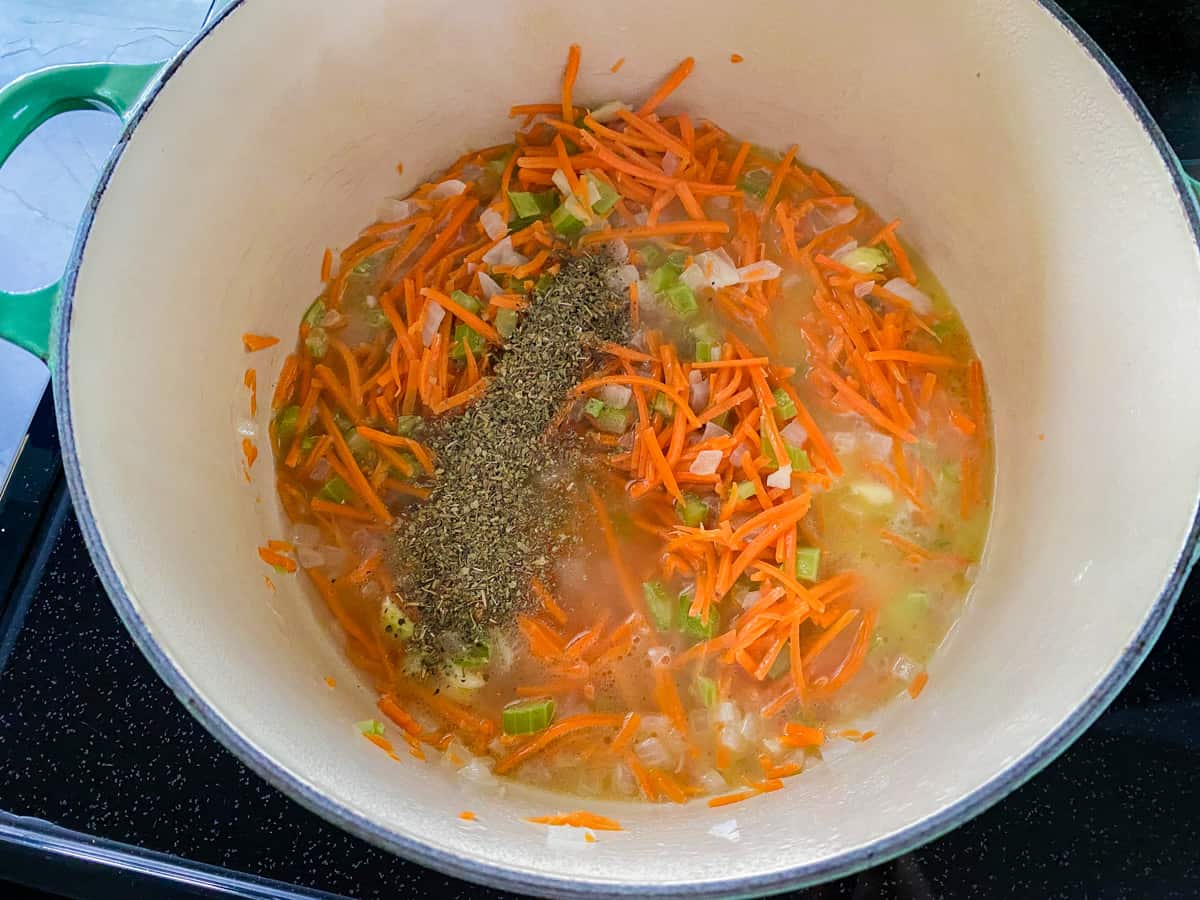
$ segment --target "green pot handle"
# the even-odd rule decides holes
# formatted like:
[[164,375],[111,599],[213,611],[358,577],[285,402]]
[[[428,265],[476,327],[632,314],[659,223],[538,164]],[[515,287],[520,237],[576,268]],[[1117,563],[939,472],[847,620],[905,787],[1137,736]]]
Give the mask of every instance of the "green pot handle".
[[[145,88],[163,66],[162,62],[146,64],[122,64],[104,63],[55,66],[23,75],[0,90],[0,167],[20,143],[49,118],[68,111],[88,109],[107,109],[126,121]],[[61,281],[24,294],[0,291],[0,340],[7,340],[45,359],[49,356],[51,324]]]

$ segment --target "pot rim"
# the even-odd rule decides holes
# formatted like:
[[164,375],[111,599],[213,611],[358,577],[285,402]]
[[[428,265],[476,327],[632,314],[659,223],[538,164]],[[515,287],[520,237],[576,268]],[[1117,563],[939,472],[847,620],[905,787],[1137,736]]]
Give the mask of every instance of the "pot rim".
[[[469,881],[513,891],[552,897],[629,897],[632,890],[645,897],[684,896],[694,898],[772,894],[848,876],[918,848],[983,812],[1049,765],[1095,721],[1137,670],[1164,628],[1200,551],[1200,508],[1196,511],[1186,540],[1167,583],[1131,641],[1089,696],[1055,729],[1001,773],[946,808],[868,846],[814,862],[759,875],[746,875],[714,880],[641,885],[534,874],[437,849],[383,827],[317,791],[256,748],[193,688],[184,672],[162,651],[124,588],[96,526],[82,475],[72,428],[68,347],[70,318],[83,251],[110,178],[136,128],[162,88],[200,43],[247,1],[234,0],[173,56],[149,85],[115,145],[80,220],[66,270],[54,327],[52,385],[64,468],[80,527],[99,576],[123,623],[151,665],[191,714],[248,768],[307,809],[361,839],[404,858]],[[1107,55],[1054,0],[1035,0],[1103,70],[1152,142],[1171,179],[1196,244],[1200,249],[1200,208],[1176,156],[1140,98]]]

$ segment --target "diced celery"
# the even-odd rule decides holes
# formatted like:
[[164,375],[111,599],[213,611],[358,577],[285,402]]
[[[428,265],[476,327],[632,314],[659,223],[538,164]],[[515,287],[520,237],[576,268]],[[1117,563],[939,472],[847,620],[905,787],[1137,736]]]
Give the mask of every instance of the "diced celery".
[[691,527],[697,527],[703,523],[708,516],[709,510],[707,506],[698,496],[689,493],[684,495],[684,504],[675,503],[675,509],[678,516],[683,523]]
[[691,592],[684,592],[679,597],[680,632],[697,640],[708,640],[712,638],[718,633],[720,625],[720,615],[715,606],[710,606],[707,622],[702,617],[688,615],[693,598]]
[[697,674],[694,684],[695,695],[704,707],[711,709],[716,707],[718,700],[718,693],[717,684],[715,680],[709,677]]
[[340,504],[345,504],[350,500],[353,494],[348,484],[339,476],[335,475],[325,482],[318,493],[319,498]]
[[880,249],[865,246],[854,249],[838,257],[838,262],[858,272],[864,273],[881,272],[885,269],[889,261],[888,256]]
[[453,342],[449,354],[451,358],[458,360],[465,359],[466,355],[465,345],[470,347],[473,355],[478,356],[484,349],[486,345],[484,338],[472,328],[464,323],[460,323],[455,326],[453,334]]
[[718,415],[711,419],[714,425],[729,430],[729,425],[731,417],[731,413],[729,410]]
[[660,631],[667,631],[672,628],[674,620],[675,599],[670,596],[661,582],[643,582],[642,588],[647,609],[656,628]]
[[943,320],[933,324],[932,329],[940,342],[953,335],[957,330],[957,326],[955,322],[948,320]]
[[311,328],[316,326],[322,319],[326,311],[326,306],[323,299],[318,299],[309,306],[302,319],[303,323]]
[[785,674],[790,671],[790,656],[786,644],[774,661],[771,667],[768,671],[767,678],[774,679],[781,677]]
[[316,445],[316,437],[311,435],[306,435],[301,441],[301,451],[308,452]]
[[649,280],[650,288],[656,293],[662,293],[678,282],[678,278],[683,269],[669,260],[651,272]]
[[386,597],[381,606],[380,618],[382,627],[385,633],[394,638],[403,642],[411,638],[414,632],[414,623],[406,617],[400,607],[391,597]]
[[781,388],[776,388],[773,394],[776,404],[776,410],[781,419],[785,421],[792,419],[797,415],[797,408],[788,393]]
[[658,266],[668,257],[663,249],[656,244],[652,243],[648,243],[639,247],[637,251],[644,266],[651,268]]
[[352,428],[344,432],[344,439],[356,461],[364,468],[373,464],[377,457],[376,452],[369,441]]
[[696,343],[695,350],[695,358],[697,362],[707,362],[712,361],[712,353],[714,345],[710,343],[701,341]]
[[590,173],[585,173],[584,178],[592,184],[600,195],[600,199],[592,203],[592,211],[599,215],[604,216],[609,214],[622,197],[610,184]]
[[477,669],[484,668],[490,663],[490,646],[486,643],[477,643],[462,654],[454,658],[454,663],[465,669]]
[[658,392],[653,399],[651,407],[653,411],[658,413],[668,420],[673,417],[675,406],[673,401],[664,393]]
[[505,307],[502,307],[497,309],[494,321],[495,328],[502,338],[508,339],[515,332],[519,319],[519,315],[516,310]]
[[290,405],[282,408],[276,416],[275,421],[275,430],[278,442],[281,447],[289,445],[294,437],[298,423],[299,407],[295,405]]
[[745,500],[755,495],[756,491],[753,481],[739,481],[736,486],[737,494],[739,500]]
[[812,471],[812,467],[810,459],[806,451],[802,449],[785,444],[789,457],[791,467],[794,472]]
[[618,435],[623,434],[627,431],[632,420],[633,414],[632,410],[628,408],[620,409],[605,406],[601,412],[594,417],[595,427],[599,430],[604,432]]
[[693,337],[699,342],[705,342],[719,345],[722,341],[722,333],[718,327],[711,321],[705,320],[691,326],[689,330]]
[[773,175],[765,169],[754,169],[742,174],[738,179],[737,186],[744,192],[760,199],[764,198],[769,188]]
[[585,413],[593,418],[599,416],[605,408],[604,402],[597,398],[591,398],[586,401],[584,408]]
[[451,298],[472,313],[478,313],[482,308],[481,302],[473,296],[461,290],[454,290],[451,294]]
[[502,729],[508,735],[530,734],[542,731],[551,725],[555,714],[555,700],[546,698],[520,701],[509,704],[502,709]]
[[679,315],[685,318],[695,314],[699,309],[693,290],[684,283],[675,283],[665,290],[663,294],[668,304]]
[[532,192],[517,192],[509,191],[508,196],[514,217],[518,218],[539,217],[542,211],[540,205]]
[[397,418],[396,427],[395,426],[396,433],[402,436],[411,436],[419,431],[422,425],[422,417],[413,415],[402,415]]
[[385,731],[384,725],[376,719],[369,719],[355,723],[355,727],[363,734],[368,735],[380,736],[384,735]]
[[798,547],[796,551],[796,578],[814,583],[818,578],[820,555],[820,549],[812,547]]
[[585,224],[583,220],[575,216],[568,208],[569,201],[558,207],[551,215],[550,220],[552,226],[557,233],[565,237],[573,237],[581,232]]
[[328,335],[324,328],[318,327],[313,327],[306,336],[305,341],[305,346],[310,355],[314,358],[318,359],[323,358],[328,348]]

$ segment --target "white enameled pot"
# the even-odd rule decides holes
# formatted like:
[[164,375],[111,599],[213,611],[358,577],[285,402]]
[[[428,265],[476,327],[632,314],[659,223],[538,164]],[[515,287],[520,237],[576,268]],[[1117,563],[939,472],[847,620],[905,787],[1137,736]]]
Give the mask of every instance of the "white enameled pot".
[[[1164,624],[1193,555],[1200,468],[1200,276],[1196,209],[1176,160],[1119,73],[1056,7],[1031,0],[872,2],[749,0],[732,5],[661,2],[486,2],[242,0],[148,82],[86,214],[57,308],[53,379],[69,484],[90,549],[119,613],[162,677],[217,738],[272,784],[333,822],[389,850],[465,878],[548,896],[748,895],[831,878],[910,849],[978,813],[1047,764],[1090,723],[1131,674]],[[267,396],[289,342],[247,357],[238,338],[246,331],[290,336],[317,283],[321,250],[349,243],[385,195],[402,192],[467,149],[505,139],[509,104],[555,98],[565,47],[574,40],[585,48],[577,96],[582,102],[644,96],[680,57],[695,55],[697,70],[671,102],[764,145],[800,144],[802,157],[844,181],[886,216],[896,216],[960,308],[987,369],[998,461],[994,522],[977,585],[961,621],[930,665],[931,682],[919,701],[893,704],[870,722],[879,736],[791,781],[787,789],[729,809],[588,803],[626,827],[580,849],[553,846],[524,817],[583,805],[513,785],[502,799],[437,764],[397,763],[355,736],[351,723],[374,715],[374,695],[346,660],[330,618],[300,579],[278,577],[271,595],[255,547],[287,530],[266,460],[243,480],[237,429],[247,413],[241,372],[252,364]],[[735,817],[738,842],[709,832]]]

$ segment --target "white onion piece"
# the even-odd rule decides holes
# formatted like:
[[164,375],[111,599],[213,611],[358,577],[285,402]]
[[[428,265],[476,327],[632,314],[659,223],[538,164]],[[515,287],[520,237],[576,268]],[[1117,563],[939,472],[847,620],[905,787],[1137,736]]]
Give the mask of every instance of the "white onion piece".
[[708,204],[713,207],[719,209],[727,209],[730,205],[730,198],[726,195],[715,195],[707,199]]
[[310,473],[310,477],[315,481],[323,482],[328,478],[332,471],[331,467],[326,459],[322,458],[314,465]]
[[753,590],[751,591],[747,591],[741,600],[741,605],[743,609],[748,609],[754,606],[761,598],[761,590]]
[[700,271],[703,282],[715,290],[737,284],[742,280],[735,264],[724,249],[713,251],[705,251],[695,256],[693,263]]
[[426,306],[426,311],[422,327],[422,343],[424,347],[429,347],[446,315],[445,309],[435,301],[429,301]]
[[[719,823],[711,827],[708,832],[711,836],[722,838],[729,841],[734,842],[740,841],[740,833],[736,819],[731,819]],[[724,782],[722,778],[722,787],[715,788],[717,790],[723,790]]]
[[613,100],[606,103],[597,108],[590,113],[592,118],[601,123],[607,123],[615,121],[620,118],[619,112],[623,110],[628,111],[631,109],[628,105],[620,101]]
[[873,431],[868,431],[858,435],[858,442],[869,455],[877,459],[884,459],[890,456],[893,444],[893,439],[886,435]]
[[853,220],[857,215],[857,210],[852,203],[831,208],[827,207],[813,209],[809,214],[809,220],[814,233],[820,233],[838,225],[845,224]]
[[790,423],[781,430],[781,435],[787,444],[794,447],[800,447],[804,444],[808,437],[807,431],[797,420],[793,419]]
[[486,252],[482,259],[487,266],[520,266],[528,262],[528,258],[517,252],[513,247],[511,236],[507,236]]
[[323,552],[316,547],[307,545],[296,545],[296,561],[302,568],[309,569],[325,565],[325,556]]
[[856,434],[852,432],[834,432],[827,435],[835,453],[839,455],[852,453],[858,445],[858,438]]
[[663,155],[661,165],[663,172],[669,177],[673,177],[678,169],[680,162],[679,157],[669,151]]
[[666,768],[672,761],[664,744],[657,737],[649,737],[635,744],[633,749],[635,754],[646,765],[657,768]]
[[622,290],[627,289],[633,284],[639,280],[640,274],[636,266],[630,265],[620,265],[616,271],[616,275],[617,281]]
[[251,420],[240,420],[236,430],[241,437],[254,438],[257,433],[257,425]]
[[907,301],[919,315],[929,315],[933,310],[933,303],[931,298],[925,293],[901,278],[893,278],[883,285],[884,289]]
[[494,296],[503,293],[501,286],[486,272],[479,272],[479,281],[482,293],[485,300],[489,300]]
[[399,221],[411,217],[414,213],[416,207],[407,200],[390,198],[379,205],[377,212],[378,221],[383,222]]
[[765,482],[768,487],[785,489],[790,487],[791,481],[792,467],[789,465],[784,465],[769,475]]
[[731,463],[735,466],[739,466],[747,452],[745,445],[740,444],[732,451],[730,459]]
[[679,277],[679,281],[689,287],[693,292],[697,292],[708,286],[703,273],[699,266],[694,263],[683,270]]
[[710,475],[715,474],[723,458],[723,451],[715,450],[705,450],[699,452],[689,467],[689,473],[697,475]]
[[632,391],[630,387],[623,385],[617,385],[605,385],[601,388],[600,393],[601,398],[607,406],[617,409],[623,409],[627,407],[632,397]]
[[710,420],[706,424],[701,436],[702,441],[706,441],[721,437],[726,437],[730,435],[729,431]]
[[693,410],[700,410],[707,407],[710,393],[710,386],[702,372],[692,371],[689,375],[690,388],[689,401]]
[[322,532],[317,526],[305,523],[293,523],[289,536],[289,540],[296,545],[306,545],[315,546],[321,542],[322,538]]
[[506,234],[508,229],[503,217],[494,209],[489,208],[480,215],[479,220],[485,232],[490,239],[495,240]]
[[645,210],[641,210],[633,214],[633,220],[636,225],[641,226],[645,226],[648,221],[648,214]]
[[891,489],[884,485],[877,482],[857,482],[851,485],[851,492],[873,505],[882,506],[891,504],[895,498]]
[[853,293],[857,298],[862,299],[869,295],[873,289],[875,284],[873,281],[862,281],[855,284],[853,288]]
[[556,188],[561,192],[564,197],[570,197],[574,194],[571,189],[570,184],[564,171],[560,168],[554,170],[552,177],[552,181]]
[[782,272],[781,266],[769,260],[763,260],[737,269],[739,280],[744,283],[749,283],[773,280],[779,278]]
[[600,191],[593,178],[587,177],[584,180],[589,207],[592,207],[602,199]]
[[436,201],[441,200],[460,195],[466,190],[467,186],[465,182],[457,179],[451,179],[437,185],[428,195],[429,199]]
[[475,757],[465,765],[458,769],[458,775],[466,780],[479,785],[493,785],[497,783],[496,777],[492,773],[489,765],[483,758]]

